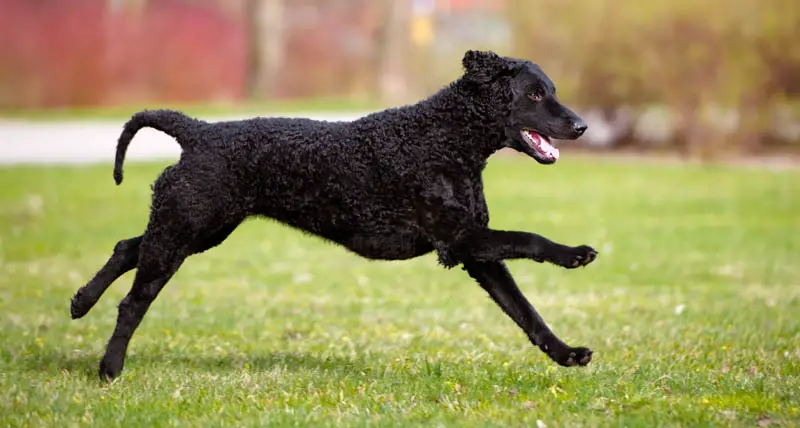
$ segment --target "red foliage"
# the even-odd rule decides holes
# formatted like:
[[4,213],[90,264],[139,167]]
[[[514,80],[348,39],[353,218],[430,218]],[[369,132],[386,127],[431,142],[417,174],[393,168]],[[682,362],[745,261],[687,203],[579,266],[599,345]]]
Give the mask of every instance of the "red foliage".
[[241,17],[226,13],[212,6],[210,1],[163,0],[148,2],[143,11],[127,8],[111,11],[107,0],[0,0],[0,107],[47,107],[97,105],[148,101],[173,102],[239,98],[243,96],[246,46]]
[[345,2],[322,2],[311,0],[292,0],[292,7],[286,11],[286,20],[296,25],[289,25],[285,35],[285,53],[283,66],[277,78],[279,86],[274,93],[280,97],[313,97],[322,94],[333,97],[346,97],[363,84],[362,80],[369,77],[371,73],[364,73],[365,69],[371,66],[375,48],[373,39],[376,32],[376,2],[372,0],[352,0]]

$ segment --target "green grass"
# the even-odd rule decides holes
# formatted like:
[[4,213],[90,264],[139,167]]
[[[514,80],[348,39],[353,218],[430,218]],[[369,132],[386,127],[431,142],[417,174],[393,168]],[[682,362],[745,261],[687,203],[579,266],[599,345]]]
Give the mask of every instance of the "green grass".
[[371,111],[380,108],[379,103],[362,100],[336,99],[288,99],[273,101],[253,102],[185,104],[175,103],[147,103],[139,105],[128,105],[97,107],[80,107],[37,109],[0,109],[0,118],[22,119],[40,121],[63,120],[115,120],[126,119],[134,113],[143,109],[168,108],[178,109],[195,116],[212,116],[249,115],[302,112],[332,112]]
[[114,187],[110,165],[87,168],[0,168],[0,425],[5,426],[326,426],[343,425],[476,426],[577,426],[715,426],[797,425],[800,414],[800,172],[603,161],[568,157],[550,168],[520,157],[493,158],[485,177],[493,227],[534,231],[566,244],[591,244],[602,252],[597,262],[574,272],[526,261],[509,263],[520,285],[553,328],[568,344],[590,346],[597,354],[588,368],[555,368],[460,269],[442,270],[431,255],[408,262],[368,262],[333,246],[271,222],[256,220],[245,223],[221,247],[190,259],[155,302],[133,340],[123,376],[107,386],[96,380],[95,369],[116,318],[115,306],[130,286],[131,273],[117,281],[84,320],[69,321],[69,297],[104,263],[117,239],[139,235],[146,221],[149,185],[164,165],[128,165],[125,184]]

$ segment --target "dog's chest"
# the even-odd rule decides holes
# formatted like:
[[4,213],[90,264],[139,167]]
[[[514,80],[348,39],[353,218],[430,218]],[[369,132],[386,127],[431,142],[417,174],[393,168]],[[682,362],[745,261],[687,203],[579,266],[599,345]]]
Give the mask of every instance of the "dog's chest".
[[466,178],[459,182],[458,189],[453,193],[460,204],[468,209],[472,216],[473,220],[481,226],[487,226],[489,221],[488,208],[485,199],[483,184],[481,179]]

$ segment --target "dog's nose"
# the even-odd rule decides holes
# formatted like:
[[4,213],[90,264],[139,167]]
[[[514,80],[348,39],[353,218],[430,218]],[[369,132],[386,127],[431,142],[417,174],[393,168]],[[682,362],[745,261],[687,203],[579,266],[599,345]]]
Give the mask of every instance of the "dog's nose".
[[573,123],[573,131],[579,136],[580,136],[587,130],[588,126],[583,120],[579,119]]

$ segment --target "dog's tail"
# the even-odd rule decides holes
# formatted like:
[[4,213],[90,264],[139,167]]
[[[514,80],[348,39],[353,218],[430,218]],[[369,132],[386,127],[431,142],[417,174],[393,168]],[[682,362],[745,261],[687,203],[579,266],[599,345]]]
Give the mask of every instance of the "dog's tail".
[[141,128],[148,127],[161,131],[176,139],[179,145],[184,149],[194,140],[191,135],[196,129],[196,125],[203,122],[187,116],[180,111],[162,109],[160,110],[144,110],[134,114],[126,124],[118,140],[113,176],[117,185],[121,184],[123,177],[123,164],[128,146],[135,135]]

